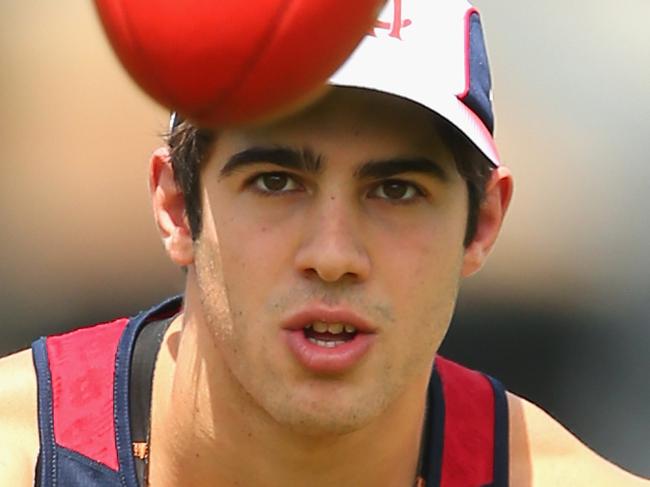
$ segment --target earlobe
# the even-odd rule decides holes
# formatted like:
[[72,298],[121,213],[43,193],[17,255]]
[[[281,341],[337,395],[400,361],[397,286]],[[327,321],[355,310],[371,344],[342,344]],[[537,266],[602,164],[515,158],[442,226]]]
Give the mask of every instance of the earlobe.
[[163,147],[156,150],[151,156],[149,172],[149,184],[155,221],[159,229],[164,246],[172,261],[180,266],[190,265],[193,261],[193,242],[186,214],[183,193],[176,183],[169,153],[168,148]]
[[508,168],[502,166],[493,170],[491,177],[487,184],[485,198],[480,207],[477,223],[477,230],[474,238],[465,250],[462,272],[462,277],[467,277],[478,271],[484,264],[497,238],[512,196],[513,188],[513,180],[512,175]]

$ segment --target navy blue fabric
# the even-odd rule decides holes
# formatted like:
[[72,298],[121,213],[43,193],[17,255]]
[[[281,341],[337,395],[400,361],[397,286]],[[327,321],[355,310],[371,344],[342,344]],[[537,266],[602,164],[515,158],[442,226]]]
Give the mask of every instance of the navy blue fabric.
[[[78,453],[56,445],[53,433],[51,379],[44,337],[32,344],[34,364],[36,368],[38,385],[38,412],[40,444],[37,487],[139,487],[131,447],[131,437],[129,419],[129,388],[130,366],[135,340],[139,331],[146,322],[175,314],[182,304],[182,298],[177,296],[167,300],[130,320],[120,339],[115,367],[114,395],[115,399],[114,414],[116,440],[119,468],[117,472]],[[425,479],[427,487],[438,487],[441,479],[445,413],[445,404],[441,380],[434,366],[428,388],[427,407],[422,442],[421,476]],[[502,384],[488,376],[495,394],[495,437],[494,482],[487,487],[508,487],[508,411],[506,394]]]
[[492,84],[488,59],[480,17],[478,13],[474,12],[470,16],[469,49],[469,90],[466,96],[461,100],[473,111],[477,114],[492,135],[494,131],[494,117],[491,96]]
[[40,447],[36,476],[37,485],[48,486],[56,486],[57,476],[56,447],[53,430],[53,425],[51,383],[51,377],[49,368],[45,338],[41,338],[32,344],[32,354],[37,377],[39,437]]
[[[427,410],[422,448],[425,455],[422,460],[421,473],[426,482],[426,487],[438,487],[441,483],[445,417],[445,403],[441,380],[435,366],[429,384]],[[509,487],[509,425],[507,400],[505,388],[499,381],[486,374],[483,375],[491,382],[495,400],[494,453],[494,466],[493,483],[481,487]]]
[[116,472],[97,462],[56,444],[53,429],[52,398],[51,378],[45,338],[41,338],[32,344],[33,358],[37,376],[39,434],[40,448],[35,483],[36,487],[67,487],[120,486],[119,479]]
[[32,344],[33,359],[36,370],[38,393],[38,412],[40,448],[35,486],[43,487],[139,487],[132,455],[128,408],[128,391],[131,355],[135,338],[140,328],[147,322],[161,315],[170,315],[176,313],[181,306],[182,298],[178,296],[169,299],[130,320],[120,340],[116,360],[114,394],[115,400],[114,417],[119,466],[119,471],[115,471],[87,457],[56,444],[53,429],[52,398],[51,378],[45,338],[41,338]]
[[495,406],[494,441],[494,471],[492,487],[508,487],[509,479],[509,415],[506,391],[504,387],[498,380],[486,375],[490,381],[494,392]]
[[114,392],[115,404],[114,413],[117,451],[120,468],[119,474],[123,487],[138,487],[138,482],[134,458],[132,454],[132,444],[130,428],[129,407],[129,383],[131,358],[136,337],[143,324],[162,315],[175,314],[179,309],[183,300],[179,295],[165,301],[147,311],[141,313],[131,320],[127,326],[120,340],[116,360],[116,370],[114,386]]
[[425,433],[423,437],[421,448],[424,456],[422,460],[421,471],[421,475],[424,479],[427,487],[435,487],[440,485],[442,473],[443,448],[444,436],[445,410],[445,404],[441,380],[435,367],[434,368],[430,380],[428,389],[427,408],[425,420]]
[[59,446],[57,448],[57,469],[58,485],[68,487],[120,486],[120,480],[117,472],[80,454]]

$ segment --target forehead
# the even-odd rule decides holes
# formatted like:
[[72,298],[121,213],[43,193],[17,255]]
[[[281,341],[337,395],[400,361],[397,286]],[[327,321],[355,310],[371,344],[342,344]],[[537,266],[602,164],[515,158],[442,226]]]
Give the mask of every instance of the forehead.
[[326,157],[348,155],[352,158],[377,158],[401,156],[434,156],[439,163],[453,165],[453,158],[448,148],[448,142],[443,140],[439,128],[440,121],[427,109],[415,103],[395,96],[363,89],[334,87],[324,96],[310,106],[295,114],[267,124],[234,130],[226,130],[220,134],[216,153],[233,153],[253,146],[276,145],[310,149]]

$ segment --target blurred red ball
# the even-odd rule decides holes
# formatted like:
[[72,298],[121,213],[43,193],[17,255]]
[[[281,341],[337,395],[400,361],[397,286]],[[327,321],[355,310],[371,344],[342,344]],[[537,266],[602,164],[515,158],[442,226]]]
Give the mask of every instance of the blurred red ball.
[[269,117],[305,102],[315,95],[334,71],[343,63],[373,24],[383,0],[94,0],[107,35],[122,64],[143,90],[163,105],[202,125],[219,126],[236,125]]

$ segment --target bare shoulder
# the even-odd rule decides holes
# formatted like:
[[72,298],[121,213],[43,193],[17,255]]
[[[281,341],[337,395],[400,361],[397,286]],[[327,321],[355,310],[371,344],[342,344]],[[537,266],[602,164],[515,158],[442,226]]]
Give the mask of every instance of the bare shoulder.
[[600,486],[637,487],[650,487],[650,481],[641,479],[625,471],[596,454],[541,408],[518,396],[508,393],[508,399],[510,422],[510,485],[523,487],[546,486],[596,487]]
[[32,359],[31,350],[25,350],[0,359],[0,485],[25,486],[33,485],[33,476],[39,445],[37,419],[37,388],[36,377]]

